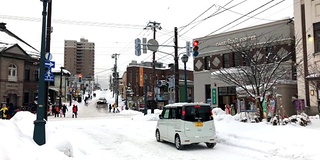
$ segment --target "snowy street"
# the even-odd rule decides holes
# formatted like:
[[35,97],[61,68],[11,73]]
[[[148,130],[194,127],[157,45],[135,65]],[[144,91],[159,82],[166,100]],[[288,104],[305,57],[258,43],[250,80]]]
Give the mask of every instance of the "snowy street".
[[[79,118],[75,119],[69,118],[58,118],[50,117],[48,125],[55,128],[62,128],[71,132],[79,132],[83,137],[80,141],[84,140],[89,141],[95,149],[90,148],[93,154],[98,155],[105,155],[102,157],[94,157],[96,158],[105,159],[106,157],[114,159],[199,159],[232,159],[250,159],[254,160],[261,159],[312,159],[316,157],[305,156],[311,151],[299,151],[299,149],[303,149],[305,145],[297,143],[294,138],[290,140],[290,135],[286,136],[283,128],[287,127],[288,131],[302,128],[299,126],[273,126],[262,123],[255,124],[249,123],[241,123],[233,120],[229,117],[218,115],[215,117],[218,140],[218,144],[212,149],[208,148],[203,144],[189,146],[183,151],[176,150],[173,144],[162,142],[157,142],[155,136],[156,120],[160,112],[158,109],[154,114],[149,114],[145,116],[140,112],[123,110],[121,113],[109,113],[105,108],[95,108],[96,97],[90,102],[88,106],[83,106],[79,113]],[[307,132],[313,128],[306,128],[302,131]],[[289,153],[293,150],[298,150],[294,153]],[[261,138],[254,134],[261,134]],[[278,140],[284,138],[281,142]],[[74,137],[70,137],[72,140]]]
[[[155,130],[160,110],[155,110],[155,114],[150,114],[150,112],[145,116],[140,112],[129,110],[120,110],[120,113],[110,113],[104,108],[96,108],[95,104],[100,96],[105,97],[109,103],[113,103],[114,99],[110,92],[102,91],[85,106],[83,102],[79,103],[75,102],[79,108],[79,118],[71,118],[71,106],[65,117],[58,117],[50,116],[46,124],[46,143],[40,147],[33,141],[34,123],[36,115],[26,111],[18,112],[11,120],[0,120],[0,137],[5,137],[0,139],[0,160],[16,160],[25,159],[40,160],[44,159],[49,160],[66,160],[70,159],[83,160],[93,159],[98,160],[112,159],[117,160],[133,160],[137,159],[142,160],[194,160],[199,159],[236,160],[263,160],[267,159],[272,160],[317,160],[320,155],[317,147],[320,143],[320,121],[318,116],[310,117],[312,123],[305,127],[292,123],[285,125],[273,126],[269,123],[264,122],[258,123],[244,123],[239,121],[237,116],[226,115],[221,109],[213,109],[215,126],[217,133],[217,145],[212,149],[207,148],[205,144],[201,144],[188,146],[183,150],[177,150],[173,144],[162,142],[157,142],[155,136]],[[124,104],[121,100],[119,106]]]

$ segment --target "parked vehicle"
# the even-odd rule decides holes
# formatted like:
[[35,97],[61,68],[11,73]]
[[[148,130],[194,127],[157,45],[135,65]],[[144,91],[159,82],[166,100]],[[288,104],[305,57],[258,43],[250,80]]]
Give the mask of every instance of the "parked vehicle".
[[209,104],[201,103],[176,103],[172,104],[169,104],[164,107],[162,112],[159,116],[159,120],[158,120],[155,134],[157,142],[164,141],[174,143],[176,148],[179,150],[184,149],[184,145],[204,143],[206,144],[208,148],[213,148],[216,144],[216,132],[211,108]]

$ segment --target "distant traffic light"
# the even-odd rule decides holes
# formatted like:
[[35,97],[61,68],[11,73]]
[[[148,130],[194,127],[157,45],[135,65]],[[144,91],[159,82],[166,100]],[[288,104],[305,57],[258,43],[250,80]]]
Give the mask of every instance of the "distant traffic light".
[[140,56],[141,54],[141,40],[138,38],[136,38],[135,41],[135,54],[136,56]]
[[82,81],[82,74],[78,74],[78,79],[81,84]]
[[194,42],[193,40],[193,57],[197,57],[199,53],[198,51],[199,47],[198,48],[199,41],[195,40]]

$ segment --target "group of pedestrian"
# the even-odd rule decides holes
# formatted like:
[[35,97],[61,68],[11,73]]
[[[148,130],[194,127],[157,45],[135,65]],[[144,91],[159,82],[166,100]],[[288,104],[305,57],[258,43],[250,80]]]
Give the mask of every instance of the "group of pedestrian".
[[54,105],[52,108],[52,112],[54,115],[54,117],[65,117],[66,113],[68,110],[67,106],[64,104],[62,106],[58,105]]
[[113,111],[111,112],[115,113],[119,113],[120,111],[115,103],[113,105],[109,104],[109,112]]
[[[52,112],[54,115],[54,117],[66,117],[66,113],[68,110],[67,106],[64,103],[61,107],[58,105],[54,105],[56,106],[52,107]],[[72,109],[72,118],[77,118],[78,114],[78,106],[75,104],[73,104]]]

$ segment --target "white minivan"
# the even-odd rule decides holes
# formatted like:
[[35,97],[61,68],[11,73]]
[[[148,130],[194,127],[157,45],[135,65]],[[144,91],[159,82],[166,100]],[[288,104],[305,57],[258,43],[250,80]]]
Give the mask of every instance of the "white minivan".
[[164,107],[162,112],[159,116],[159,120],[158,120],[155,134],[157,142],[164,141],[174,143],[176,148],[179,150],[183,149],[185,145],[202,143],[206,144],[208,148],[213,148],[216,144],[216,134],[214,122],[211,108],[209,104],[201,103],[175,103],[173,104],[169,104]]

